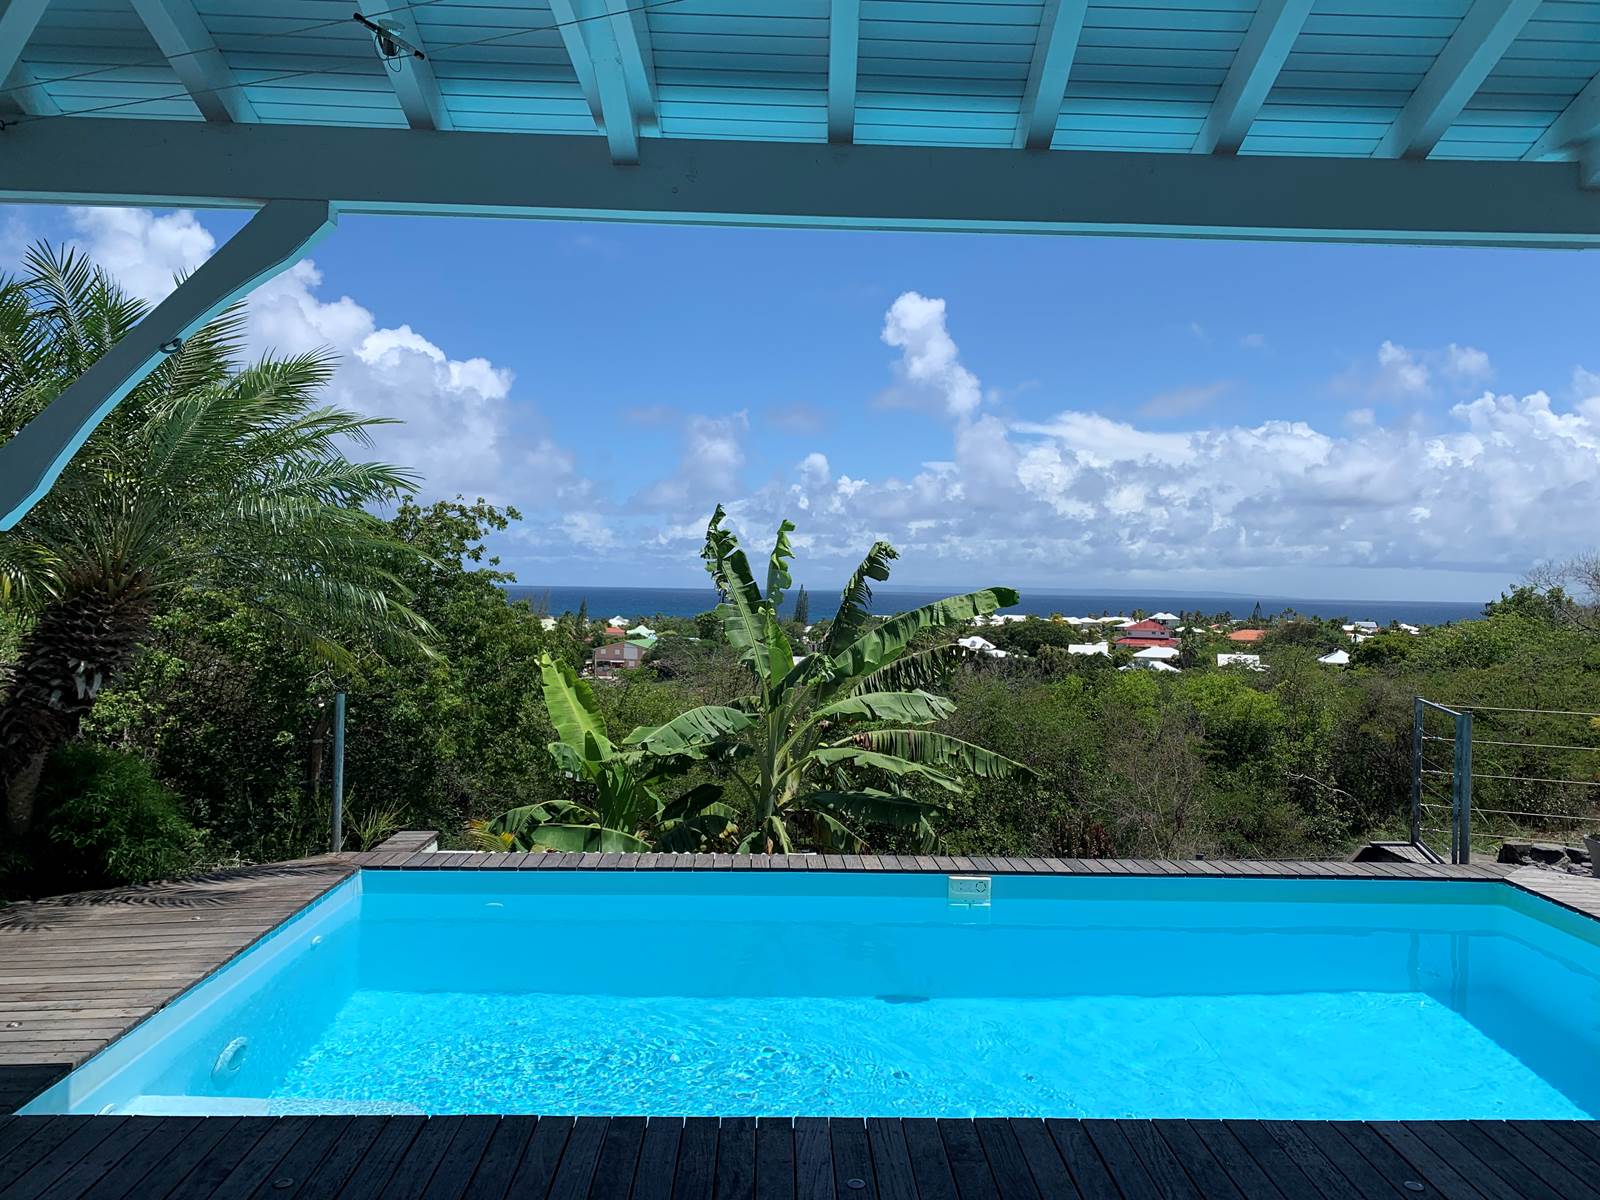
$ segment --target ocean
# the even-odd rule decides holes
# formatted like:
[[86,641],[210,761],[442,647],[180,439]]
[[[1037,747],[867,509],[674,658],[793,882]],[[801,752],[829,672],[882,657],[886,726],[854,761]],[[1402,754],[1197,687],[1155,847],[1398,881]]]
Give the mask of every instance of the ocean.
[[[1236,618],[1247,618],[1258,601],[1265,616],[1287,611],[1322,618],[1436,624],[1480,617],[1482,604],[1461,602],[1392,600],[1370,601],[1313,599],[1228,594],[1205,594],[1021,591],[1021,603],[1006,611],[1044,616],[1057,613],[1076,616],[1129,613],[1134,610],[1179,612],[1199,610],[1208,614],[1229,612]],[[507,587],[510,597],[545,605],[551,614],[574,612],[585,599],[589,615],[597,620],[619,615],[631,621],[658,615],[684,617],[707,611],[718,602],[712,588],[644,588],[519,585]],[[872,611],[883,614],[909,610],[937,600],[957,589],[875,588]],[[812,620],[833,616],[838,594],[831,588],[826,592],[810,592]],[[792,604],[793,591],[784,608]]]

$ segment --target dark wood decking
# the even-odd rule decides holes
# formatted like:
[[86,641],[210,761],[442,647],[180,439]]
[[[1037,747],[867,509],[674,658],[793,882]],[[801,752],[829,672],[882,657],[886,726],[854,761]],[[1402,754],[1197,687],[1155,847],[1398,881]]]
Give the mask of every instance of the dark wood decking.
[[1373,1123],[1152,1121],[668,1118],[473,1117],[93,1118],[0,1118],[0,1197],[9,1200],[188,1200],[257,1197],[407,1200],[988,1200],[997,1196],[1022,1200],[1348,1200],[1355,1197],[1443,1197],[1449,1200],[1594,1200],[1600,1193],[1600,1125],[1593,1123],[1531,1122]]
[[238,869],[178,882],[79,894],[0,908],[0,1112],[7,1114],[152,1014],[353,872],[351,862],[329,858]]

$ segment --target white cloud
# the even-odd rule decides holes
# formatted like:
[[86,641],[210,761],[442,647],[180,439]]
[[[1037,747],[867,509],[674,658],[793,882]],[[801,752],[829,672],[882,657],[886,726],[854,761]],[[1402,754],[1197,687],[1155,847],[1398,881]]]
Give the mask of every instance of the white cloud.
[[[1600,507],[1600,405],[1584,398],[1565,410],[1542,393],[1520,396],[1485,391],[1443,413],[1441,427],[1429,429],[1414,417],[1386,426],[1372,407],[1349,411],[1336,431],[1300,419],[1163,432],[1069,405],[1046,420],[1005,421],[991,412],[955,421],[949,460],[924,463],[914,475],[846,479],[803,463],[790,480],[760,488],[736,502],[739,528],[764,534],[783,516],[801,514],[812,555],[846,561],[875,537],[889,537],[926,580],[988,578],[1067,583],[1078,576],[1168,579],[1250,573],[1406,572],[1485,572],[1515,578],[1540,558],[1563,557],[1587,546],[1594,536],[1588,514]],[[1377,355],[1391,387],[1423,394],[1440,378],[1479,377],[1489,371],[1488,355],[1462,346],[1413,350],[1388,341]],[[916,297],[942,364],[960,364],[959,350],[945,328],[944,305]],[[1600,392],[1600,381],[1577,377],[1574,392]],[[890,324],[904,324],[904,306],[889,311]],[[980,382],[971,377],[967,395],[981,394]]]
[[1386,339],[1380,346],[1377,354],[1380,381],[1396,392],[1404,394],[1419,394],[1427,391],[1430,385],[1430,369],[1411,351]]
[[704,508],[707,512],[714,504],[739,493],[741,472],[745,462],[744,439],[749,430],[748,413],[741,411],[724,417],[693,415],[686,422],[680,460],[674,473],[640,490],[636,498],[637,503],[656,512],[692,512]]
[[[292,354],[327,347],[340,357],[327,399],[365,414],[394,418],[404,422],[375,430],[372,456],[417,470],[422,477],[426,496],[482,495],[499,502],[515,500],[529,460],[510,441],[512,374],[481,357],[455,358],[410,325],[380,329],[372,312],[351,297],[323,298],[323,275],[309,258],[258,288],[248,299],[247,351]],[[138,209],[73,209],[69,216],[86,251],[132,292],[153,303],[171,291],[175,280],[204,261],[215,250],[215,238],[187,211],[158,216]]]
[[909,290],[897,298],[887,312],[881,336],[884,343],[903,350],[896,370],[912,392],[930,393],[941,402],[948,415],[958,418],[970,417],[982,403],[983,397],[977,377],[961,363],[956,345],[946,326],[946,301],[927,297]]
[[1264,350],[1268,344],[1266,336],[1259,332],[1251,332],[1242,336],[1239,343],[1242,348],[1256,350]]

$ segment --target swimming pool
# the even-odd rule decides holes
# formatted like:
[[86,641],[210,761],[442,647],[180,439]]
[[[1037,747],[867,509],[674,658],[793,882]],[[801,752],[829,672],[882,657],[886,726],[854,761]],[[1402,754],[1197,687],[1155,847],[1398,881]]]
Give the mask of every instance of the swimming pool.
[[32,1102],[24,1112],[216,1113],[367,1112],[707,1115],[1181,1117],[1304,1119],[1582,1118],[1600,1116],[1600,924],[1502,884],[1473,882],[996,876],[989,905],[954,902],[946,875],[849,873],[439,871],[362,871]]

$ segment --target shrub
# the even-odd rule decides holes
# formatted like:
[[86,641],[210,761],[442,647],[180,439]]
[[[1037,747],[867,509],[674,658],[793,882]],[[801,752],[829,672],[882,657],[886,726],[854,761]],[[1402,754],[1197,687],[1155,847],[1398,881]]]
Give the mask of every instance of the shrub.
[[75,742],[59,748],[48,762],[41,792],[43,819],[39,826],[49,846],[35,855],[31,881],[37,891],[43,883],[51,890],[126,884],[182,875],[196,869],[201,861],[202,837],[180,812],[178,797],[155,780],[147,763],[135,755]]

